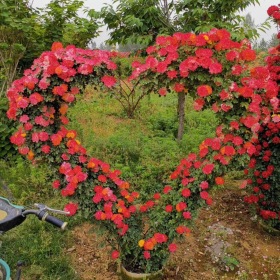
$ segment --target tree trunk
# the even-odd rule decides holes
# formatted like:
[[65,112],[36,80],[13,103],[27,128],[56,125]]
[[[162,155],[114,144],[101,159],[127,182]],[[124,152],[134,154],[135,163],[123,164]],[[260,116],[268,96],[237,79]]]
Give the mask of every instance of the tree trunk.
[[184,92],[180,92],[179,94],[178,92],[178,118],[179,124],[178,129],[177,140],[180,141],[181,141],[184,133],[184,128],[185,110],[185,103],[186,97]]

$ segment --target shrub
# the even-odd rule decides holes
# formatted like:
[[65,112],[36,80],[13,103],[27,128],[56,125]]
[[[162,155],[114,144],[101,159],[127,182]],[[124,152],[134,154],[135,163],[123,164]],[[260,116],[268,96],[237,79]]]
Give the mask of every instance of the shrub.
[[10,142],[10,138],[15,131],[16,131],[16,127],[15,123],[8,119],[6,115],[6,112],[8,108],[8,100],[5,98],[0,98],[0,159],[5,159],[15,157],[18,155],[14,145]]
[[[280,194],[279,181],[280,177],[279,150],[280,137],[279,133],[280,129],[279,106],[279,88],[280,44],[274,48],[271,48],[269,55],[266,59],[266,69],[257,74],[261,76],[264,71],[269,71],[270,75],[270,79],[274,81],[278,86],[278,90],[277,94],[271,94],[266,102],[269,102],[273,109],[270,116],[263,122],[258,133],[258,137],[255,142],[256,150],[251,159],[249,166],[251,168],[249,184],[251,194],[245,197],[245,201],[253,206],[260,218],[264,223],[277,230],[280,230]],[[280,22],[279,18],[280,12],[279,4],[278,6],[271,6],[268,10],[268,15],[272,17],[279,26]],[[279,31],[277,38],[280,39],[280,33]]]

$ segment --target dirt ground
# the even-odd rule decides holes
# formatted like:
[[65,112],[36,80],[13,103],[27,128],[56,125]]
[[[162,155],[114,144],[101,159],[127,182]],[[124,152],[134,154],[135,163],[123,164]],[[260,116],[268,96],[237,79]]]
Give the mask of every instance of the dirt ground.
[[[210,208],[206,208],[201,211],[195,227],[191,235],[184,240],[180,242],[178,251],[172,255],[167,266],[164,271],[164,280],[170,279],[185,280],[231,279],[258,280],[280,280],[280,235],[273,235],[266,232],[254,219],[246,206],[243,202],[243,195],[241,190],[236,187],[230,187],[214,192],[214,203]],[[89,224],[85,224],[75,229],[74,234],[73,246],[66,251],[71,257],[74,269],[82,280],[117,280],[117,263],[113,261],[108,253],[108,248],[99,249],[100,240],[94,232],[93,226]]]

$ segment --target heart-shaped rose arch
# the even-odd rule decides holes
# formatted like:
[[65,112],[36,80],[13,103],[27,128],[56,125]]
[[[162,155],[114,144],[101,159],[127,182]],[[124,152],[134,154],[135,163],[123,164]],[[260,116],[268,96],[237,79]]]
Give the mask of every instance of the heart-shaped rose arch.
[[157,193],[149,200],[140,204],[139,193],[130,191],[128,182],[120,178],[120,171],[111,169],[109,164],[88,155],[86,150],[77,139],[76,132],[66,128],[68,121],[66,114],[69,106],[73,104],[83,85],[91,83],[99,87],[113,87],[117,81],[115,77],[117,66],[114,61],[115,52],[79,49],[73,46],[64,47],[59,43],[55,43],[51,51],[43,53],[25,73],[21,79],[15,81],[8,92],[10,106],[7,114],[9,118],[18,121],[20,125],[18,131],[11,137],[11,141],[19,147],[19,152],[34,161],[43,160],[48,162],[56,172],[53,187],[61,190],[62,196],[68,196],[73,200],[65,207],[73,216],[77,209],[96,220],[110,232],[110,238],[114,239],[117,251],[113,251],[113,258],[118,257],[120,250],[123,263],[131,259],[137,260],[131,267],[138,266],[145,270],[157,270],[177,246],[172,242],[176,236],[189,233],[188,225],[200,206],[211,204],[212,200],[208,191],[211,186],[223,184],[223,175],[231,168],[245,166],[256,149],[254,144],[261,124],[269,121],[276,106],[272,101],[278,94],[277,84],[269,78],[269,71],[264,67],[248,68],[249,63],[257,57],[247,41],[237,42],[232,41],[227,31],[214,29],[207,33],[196,35],[192,33],[177,33],[172,36],[159,36],[155,45],[147,49],[147,57],[144,63],[135,61],[132,65],[134,70],[129,78],[131,82],[138,80],[145,80],[156,85],[160,96],[172,91],[179,93],[188,92],[194,97],[194,105],[197,110],[204,108],[212,108],[220,122],[214,138],[205,139],[201,144],[199,154],[188,154],[169,176],[173,183],[163,188],[161,193]]

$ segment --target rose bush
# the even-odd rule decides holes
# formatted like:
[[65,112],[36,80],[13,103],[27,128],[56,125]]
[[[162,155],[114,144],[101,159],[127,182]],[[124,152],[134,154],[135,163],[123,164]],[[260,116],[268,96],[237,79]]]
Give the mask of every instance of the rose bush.
[[34,162],[47,161],[56,172],[52,186],[73,201],[65,206],[72,216],[79,210],[79,214],[94,220],[102,228],[109,232],[106,236],[112,247],[112,258],[119,258],[126,268],[133,271],[155,271],[162,268],[171,253],[177,250],[176,239],[190,234],[190,227],[199,207],[212,204],[212,199],[209,191],[213,185],[222,185],[224,181],[223,176],[231,168],[244,168],[256,151],[256,144],[261,126],[272,121],[272,114],[277,108],[272,100],[277,99],[278,89],[277,83],[271,79],[269,70],[265,67],[250,69],[247,65],[257,57],[248,41],[234,42],[227,31],[214,29],[208,33],[197,35],[190,33],[177,33],[172,36],[158,37],[156,44],[147,49],[148,55],[145,62],[133,62],[133,72],[129,78],[132,83],[141,80],[146,80],[144,88],[157,89],[161,96],[170,91],[190,93],[195,98],[194,105],[197,110],[212,108],[220,122],[215,137],[206,139],[201,143],[199,153],[187,155],[170,175],[169,184],[163,186],[162,191],[154,194],[148,201],[141,200],[141,191],[131,189],[129,183],[122,178],[120,170],[112,170],[109,164],[90,156],[77,138],[77,132],[65,128],[69,121],[66,116],[68,108],[75,103],[76,95],[81,92],[81,85],[91,83],[100,88],[116,86],[116,79],[114,73],[117,67],[112,58],[114,54],[104,51],[82,50],[70,45],[64,49],[60,43],[55,43],[51,51],[43,53],[25,73],[21,79],[15,81],[7,94],[11,105],[7,113],[9,118],[20,123],[18,130],[10,139],[18,148],[19,152]]
[[[279,133],[280,129],[279,102],[279,92],[277,96],[271,96],[270,100],[269,100],[274,109],[271,113],[272,115],[270,119],[263,123],[259,131],[256,143],[256,151],[251,158],[250,165],[249,163],[251,179],[250,186],[251,194],[245,197],[245,201],[250,204],[253,205],[258,215],[266,224],[275,229],[280,230],[280,195],[279,182],[280,178],[279,149],[280,137]],[[276,82],[279,88],[280,58],[280,45],[279,45],[269,50],[269,55],[266,59],[266,67],[261,70],[266,71],[270,73],[270,79]],[[275,21],[279,27],[280,21],[280,11],[279,6],[271,6],[267,12]],[[280,40],[280,31],[276,37]]]

